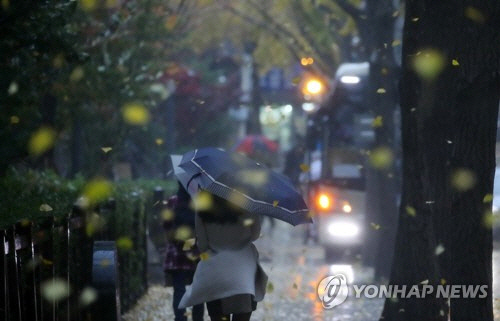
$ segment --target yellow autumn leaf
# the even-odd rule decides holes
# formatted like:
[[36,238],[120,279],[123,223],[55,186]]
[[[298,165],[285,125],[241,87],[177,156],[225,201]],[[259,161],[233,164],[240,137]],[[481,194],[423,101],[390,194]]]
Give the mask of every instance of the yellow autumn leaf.
[[458,61],[459,60],[453,59],[452,61],[452,65],[455,66],[459,66],[460,65]]
[[445,64],[445,58],[443,54],[439,51],[434,49],[428,49],[424,50],[415,56],[414,55],[412,63],[414,71],[423,79],[430,80],[434,79],[441,73],[444,68]]
[[253,225],[254,223],[254,219],[248,218],[243,221],[243,226],[248,227]]
[[193,232],[191,228],[188,226],[181,226],[177,228],[174,233],[174,239],[180,241],[185,241],[193,236]]
[[183,246],[183,251],[187,251],[191,250],[194,246],[196,242],[196,239],[194,238],[190,238],[186,240],[185,239]]
[[56,131],[49,127],[43,126],[33,133],[28,143],[28,150],[31,155],[38,156],[42,154],[48,150],[53,147],[56,137]]
[[414,217],[416,216],[416,209],[414,207],[407,205],[405,208],[406,212],[409,216]]
[[299,166],[302,172],[308,172],[310,170],[310,166],[306,164],[300,164],[300,166]]
[[91,11],[95,9],[97,5],[97,0],[81,0],[79,1],[81,8],[85,11]]
[[85,75],[84,71],[82,67],[78,66],[79,67],[75,67],[71,73],[69,79],[73,82],[77,82],[81,80],[84,76]]
[[384,88],[378,88],[376,92],[379,94],[383,94],[386,93],[386,89]]
[[20,122],[20,118],[16,115],[14,115],[10,117],[10,123],[13,124],[18,124]]
[[437,256],[441,255],[444,251],[445,253],[445,247],[441,244],[439,244],[435,249],[435,253],[433,253]]
[[272,282],[268,282],[266,290],[267,293],[272,293],[274,290],[274,284]]
[[107,153],[111,151],[112,149],[112,147],[102,147],[101,150],[105,153]]
[[107,199],[111,195],[113,186],[111,182],[103,178],[94,178],[88,182],[84,187],[82,195],[90,205],[94,205],[98,203]]
[[401,44],[401,40],[397,39],[395,39],[394,41],[393,39],[392,45],[393,47],[400,46]]
[[118,4],[118,0],[106,0],[105,4],[107,8],[112,8],[116,7],[119,3]]
[[373,222],[371,222],[370,225],[374,230],[378,230],[382,227],[380,225]]
[[133,247],[133,242],[131,238],[130,237],[122,236],[116,240],[116,246],[118,249],[125,250],[131,250]]
[[67,281],[63,279],[59,278],[53,278],[55,279],[50,279],[43,282],[40,286],[42,297],[48,301],[53,302],[57,302],[62,300],[66,298],[70,295],[70,287]]
[[200,254],[200,258],[202,261],[206,260],[210,258],[210,254],[208,252],[204,252]]
[[373,120],[372,123],[372,127],[374,128],[378,128],[383,126],[383,117],[379,115],[380,116],[376,116]]
[[39,210],[43,212],[48,212],[53,210],[53,209],[50,205],[46,204],[41,204]]
[[483,203],[491,203],[493,200],[493,194],[489,193],[490,194],[486,194],[483,199]]
[[105,224],[105,220],[101,216],[96,213],[92,213],[88,215],[87,214],[85,230],[87,235],[87,236],[91,237],[97,232],[103,228]]
[[393,152],[390,148],[382,146],[383,147],[378,147],[370,152],[369,157],[370,164],[375,168],[378,169],[384,169],[388,168],[392,165],[394,158]]
[[139,103],[128,103],[123,106],[122,110],[122,114],[124,119],[128,124],[135,125],[144,125],[148,123],[150,119],[150,114],[147,108],[143,105]]
[[477,23],[482,24],[486,21],[486,19],[485,15],[481,11],[474,7],[470,6],[468,6],[465,10],[464,15],[469,19]]
[[201,191],[198,193],[192,198],[191,203],[192,208],[198,211],[205,211],[211,209],[213,205],[213,202],[211,194],[203,191]]
[[12,82],[9,86],[8,91],[7,91],[9,95],[13,95],[17,93],[19,89],[19,87],[17,83],[18,82]]
[[168,17],[165,22],[165,27],[168,31],[172,31],[175,27],[177,23],[177,17],[176,15],[172,15]]
[[469,190],[475,186],[477,179],[475,173],[468,169],[463,168],[459,168],[454,171],[451,177],[451,183],[452,187],[459,191],[463,192]]
[[81,306],[87,306],[91,304],[96,300],[98,295],[96,290],[93,288],[89,287],[85,287],[82,291],[79,298],[79,302]]
[[162,220],[167,221],[172,221],[174,219],[175,215],[175,214],[172,210],[168,209],[165,209],[161,211],[161,216]]
[[156,138],[155,141],[156,145],[161,146],[159,145],[163,145],[164,141],[164,140],[160,138]]
[[273,202],[273,207],[277,207],[279,203],[280,202],[276,200],[274,201]]

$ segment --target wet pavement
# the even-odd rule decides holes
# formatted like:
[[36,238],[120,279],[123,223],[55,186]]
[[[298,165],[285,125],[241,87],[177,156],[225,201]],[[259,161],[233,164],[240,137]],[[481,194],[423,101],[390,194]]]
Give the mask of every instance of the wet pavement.
[[[385,299],[375,298],[353,298],[354,294],[350,292],[345,302],[331,309],[325,309],[317,294],[317,286],[324,277],[342,272],[358,284],[373,284],[373,270],[355,262],[342,264],[338,262],[334,264],[325,262],[323,249],[316,245],[303,245],[303,231],[300,226],[296,227],[277,221],[274,229],[271,233],[268,225],[264,225],[262,237],[256,243],[260,253],[263,267],[269,277],[268,291],[263,302],[259,303],[257,309],[252,315],[251,320],[269,321],[274,320],[307,321],[334,321],[338,320],[361,321],[369,321],[378,320]],[[147,294],[140,300],[136,306],[123,316],[123,321],[149,321],[170,320],[174,319],[171,306],[172,290],[159,284],[151,286]],[[493,277],[495,316],[495,321],[500,321],[500,298],[500,254],[498,249],[494,252]],[[209,320],[207,315],[205,320]]]

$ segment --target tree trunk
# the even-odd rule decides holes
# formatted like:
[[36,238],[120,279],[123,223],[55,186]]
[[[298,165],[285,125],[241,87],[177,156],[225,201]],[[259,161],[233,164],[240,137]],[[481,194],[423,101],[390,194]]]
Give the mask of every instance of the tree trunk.
[[[448,313],[451,320],[493,320],[491,291],[492,281],[491,261],[492,245],[491,227],[484,224],[485,218],[491,210],[491,202],[486,196],[492,193],[495,167],[495,148],[499,95],[499,40],[498,36],[500,7],[496,2],[476,1],[473,8],[464,1],[407,0],[403,47],[403,70],[401,88],[403,155],[403,193],[392,273],[390,283],[413,285],[423,282],[432,285],[488,285],[486,298],[451,299],[448,306],[445,298],[436,298],[435,293],[423,299],[386,300],[382,316],[383,320],[448,320]],[[430,48],[437,50],[433,54],[438,60],[443,57],[443,69],[434,77],[424,77],[415,70],[413,63],[418,53]]]

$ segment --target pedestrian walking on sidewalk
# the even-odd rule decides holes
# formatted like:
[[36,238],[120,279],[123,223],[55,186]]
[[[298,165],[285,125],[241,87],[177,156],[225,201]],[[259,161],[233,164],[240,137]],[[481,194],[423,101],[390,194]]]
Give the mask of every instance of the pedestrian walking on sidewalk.
[[[177,308],[181,299],[186,291],[186,286],[191,284],[196,266],[199,260],[199,252],[195,247],[188,250],[184,250],[184,241],[175,239],[176,231],[180,228],[187,228],[193,231],[195,227],[195,213],[190,207],[190,203],[191,197],[180,183],[177,193],[168,200],[167,205],[173,212],[174,216],[170,219],[162,222],[167,234],[167,240],[164,265],[165,278],[167,286],[173,286],[173,300],[172,304],[176,321],[187,321],[186,312],[186,308]],[[193,306],[192,313],[192,321],[204,321],[204,305],[202,303]]]
[[258,302],[262,300],[265,294],[267,276],[259,264],[259,256],[256,248],[253,243],[259,237],[261,227],[259,217],[233,205],[224,199],[201,190],[201,192],[211,200],[208,207],[206,203],[203,209],[197,209],[195,220],[195,230],[198,249],[202,252],[200,261],[195,272],[192,285],[186,292],[180,303],[179,308],[184,308],[206,302],[208,313],[212,321],[248,321]]

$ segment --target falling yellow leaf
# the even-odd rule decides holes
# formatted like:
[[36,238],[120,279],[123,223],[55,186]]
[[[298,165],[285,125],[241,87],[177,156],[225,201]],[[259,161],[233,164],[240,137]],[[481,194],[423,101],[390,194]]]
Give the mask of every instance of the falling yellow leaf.
[[54,144],[56,136],[56,132],[50,127],[43,126],[38,129],[30,138],[28,145],[28,150],[31,155],[38,156],[42,154],[51,148]]
[[443,285],[445,285],[447,283],[446,279],[442,278],[440,280],[440,284]]
[[382,227],[380,225],[373,222],[371,222],[370,225],[374,230],[378,230]]
[[17,83],[18,82],[12,82],[9,86],[8,90],[8,94],[11,95],[13,95],[17,93],[19,89],[19,87]]
[[370,152],[370,162],[373,167],[377,169],[384,169],[388,168],[392,165],[394,158],[393,152],[390,148],[382,146],[375,149]]
[[43,212],[48,212],[53,210],[53,209],[50,205],[46,204],[41,204],[39,210]]
[[204,252],[200,254],[200,258],[203,262],[204,261],[210,258],[210,254],[208,252]]
[[431,80],[436,78],[442,71],[445,65],[445,58],[443,54],[439,51],[434,49],[427,49],[416,55],[413,59],[413,68],[418,75],[422,78],[427,80]]
[[401,40],[397,39],[395,40],[393,40],[392,45],[393,47],[400,46],[401,44]]
[[378,88],[376,92],[379,94],[383,94],[386,93],[386,89],[384,88]]
[[455,170],[451,178],[451,183],[452,187],[459,191],[463,192],[469,190],[475,186],[477,179],[475,174],[471,170],[463,168],[462,168]]
[[150,115],[148,109],[143,105],[139,103],[128,103],[122,108],[122,112],[124,120],[129,124],[134,125],[144,125],[148,123],[150,119]]
[[268,282],[266,292],[268,293],[272,293],[274,290],[274,284],[272,282]]
[[277,207],[279,203],[280,202],[276,200],[274,201],[273,202],[273,207]]
[[10,123],[13,124],[18,124],[20,122],[20,118],[18,116],[14,115],[10,117]]
[[70,75],[70,81],[75,82],[77,82],[81,80],[84,76],[84,71],[82,67],[78,66],[79,67],[74,68]]
[[213,204],[212,196],[208,193],[203,191],[201,191],[194,196],[191,201],[191,204],[194,209],[198,211],[204,211],[208,210],[212,208]]
[[306,164],[300,164],[300,168],[302,172],[308,172],[310,170],[310,166]]
[[376,116],[373,120],[372,123],[372,127],[377,128],[382,127],[383,125],[383,117],[379,115],[380,116]]
[[491,203],[493,200],[493,194],[489,193],[491,194],[486,194],[483,199],[483,203]]
[[53,302],[57,302],[68,297],[70,294],[70,286],[65,280],[58,278],[48,280],[44,281],[41,285],[41,291],[42,297],[48,301]]
[[102,147],[101,150],[105,153],[107,153],[111,151],[112,149],[112,147]]
[[420,18],[419,17],[415,17],[411,19],[414,23],[415,22],[419,21]]
[[178,240],[179,241],[185,241],[193,236],[193,232],[191,228],[188,226],[179,226],[175,231],[174,235],[174,239]]
[[477,8],[470,6],[468,6],[465,10],[464,15],[469,19],[477,23],[481,24],[485,23],[486,19],[485,15],[479,10]]
[[162,220],[167,221],[172,221],[174,219],[175,215],[173,211],[169,209],[165,209],[161,211],[161,216]]
[[445,247],[441,244],[439,244],[435,249],[435,255],[438,256],[442,254],[445,250]]
[[252,226],[254,223],[254,219],[248,218],[243,221],[243,226],[248,227],[248,226]]
[[55,56],[52,62],[53,67],[57,69],[62,68],[64,64],[65,60],[65,58],[63,54],[61,53]]
[[172,31],[175,27],[177,23],[177,17],[176,15],[172,15],[168,17],[165,22],[165,27],[168,31]]
[[94,205],[98,203],[107,199],[111,195],[113,187],[111,182],[103,178],[94,178],[87,183],[84,188],[82,195],[90,205]]
[[118,0],[106,0],[106,3],[105,4],[107,8],[113,8],[117,6],[118,4]]
[[194,246],[196,242],[196,239],[194,238],[190,238],[186,240],[185,239],[183,246],[183,251],[187,251],[191,250]]
[[97,232],[103,228],[105,224],[105,220],[101,216],[96,213],[92,213],[87,216],[85,229],[86,231],[87,236],[91,237]]
[[118,249],[125,250],[131,250],[133,247],[133,242],[131,238],[130,237],[122,236],[116,240],[116,245]]
[[453,59],[452,61],[452,65],[455,66],[459,66],[460,65],[458,61],[459,60]]
[[164,142],[163,139],[159,138],[158,137],[155,141],[156,145],[161,146],[159,145],[163,145]]
[[79,0],[81,8],[85,11],[91,11],[95,9],[97,5],[97,0]]
[[482,222],[485,227],[489,229],[491,229],[498,226],[499,225],[499,221],[498,216],[493,213],[492,211],[488,210],[484,213]]
[[405,207],[406,211],[406,212],[409,216],[414,217],[416,216],[416,209],[413,207],[408,205],[408,206]]
[[85,287],[82,291],[79,298],[79,302],[81,306],[87,306],[91,304],[96,300],[98,295],[96,290],[93,288],[89,287]]

